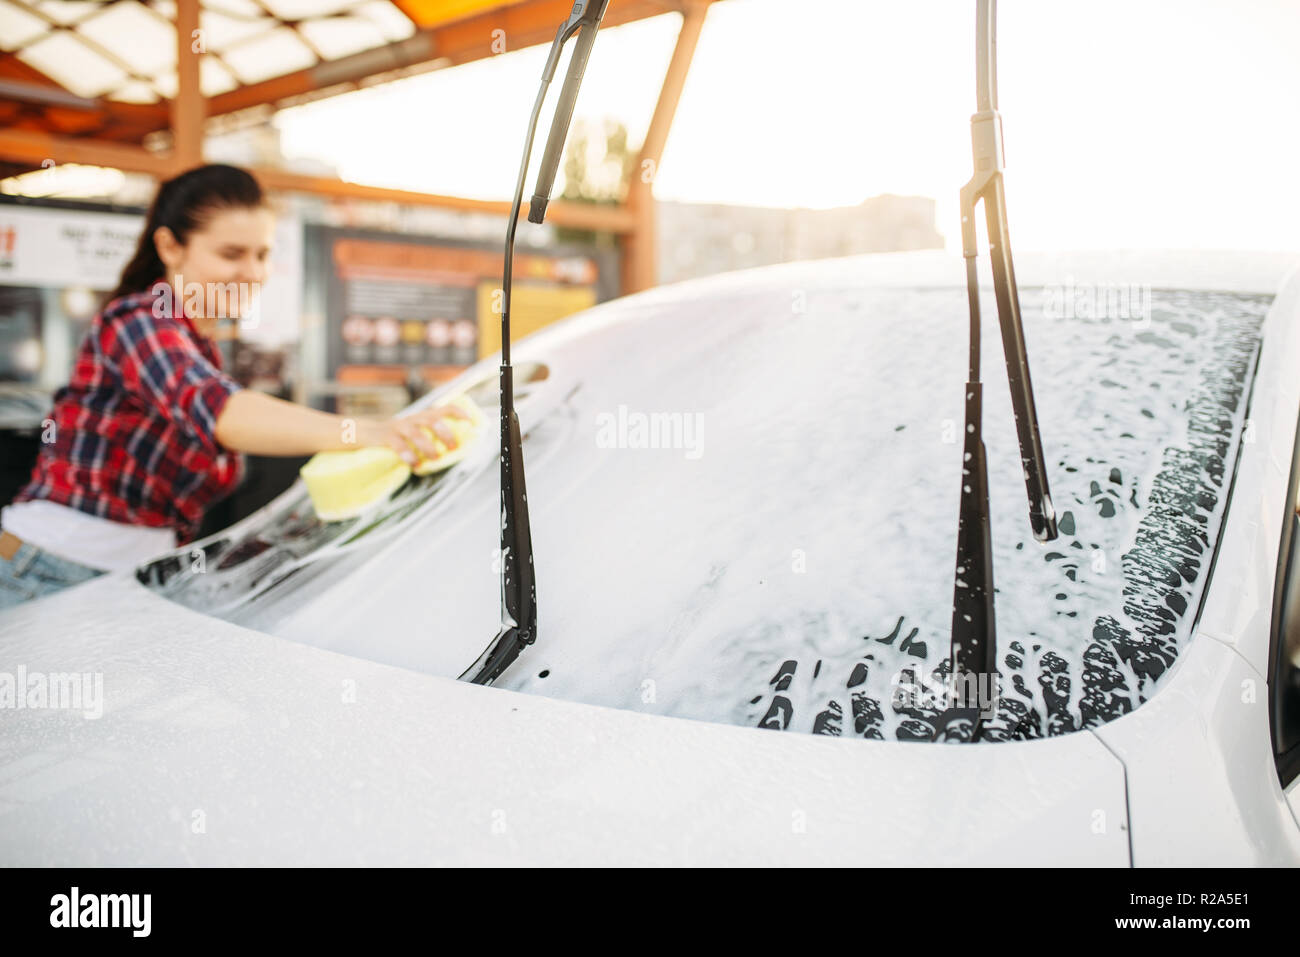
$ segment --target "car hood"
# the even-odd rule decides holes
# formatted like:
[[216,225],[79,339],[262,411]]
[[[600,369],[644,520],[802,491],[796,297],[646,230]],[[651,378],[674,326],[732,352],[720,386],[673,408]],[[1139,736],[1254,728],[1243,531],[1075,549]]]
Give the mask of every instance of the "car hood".
[[0,713],[0,860],[12,865],[639,864],[1128,864],[1123,768],[1092,734],[990,747],[872,742],[783,734],[618,710],[477,686],[318,649],[207,617],[155,596],[126,575],[113,574],[0,614],[0,661],[9,673],[100,675],[102,714],[56,708],[21,708]]

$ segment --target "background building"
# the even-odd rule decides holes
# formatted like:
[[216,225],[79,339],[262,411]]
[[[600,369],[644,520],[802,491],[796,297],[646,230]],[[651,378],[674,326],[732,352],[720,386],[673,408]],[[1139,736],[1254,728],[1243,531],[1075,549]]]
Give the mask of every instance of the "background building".
[[657,202],[658,231],[658,281],[662,284],[710,274],[784,262],[835,257],[874,252],[944,248],[944,238],[935,228],[935,201],[926,197],[882,195],[866,200],[857,206],[828,209],[788,209],[666,202]]

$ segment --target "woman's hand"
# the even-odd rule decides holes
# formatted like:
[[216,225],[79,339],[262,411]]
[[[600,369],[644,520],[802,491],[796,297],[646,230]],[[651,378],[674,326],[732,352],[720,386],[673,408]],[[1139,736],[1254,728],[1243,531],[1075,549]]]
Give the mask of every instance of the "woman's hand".
[[434,459],[442,452],[424,430],[429,429],[450,449],[458,446],[455,431],[444,421],[449,418],[457,418],[473,423],[473,418],[461,408],[448,404],[423,409],[410,414],[375,423],[374,439],[366,444],[386,445],[394,449],[408,465],[414,466],[421,459]]
[[413,466],[423,457],[435,458],[440,450],[423,429],[431,429],[445,445],[455,448],[457,444],[455,433],[446,420],[458,418],[474,422],[473,417],[458,406],[446,404],[388,420],[347,417],[315,410],[247,389],[240,389],[229,396],[216,421],[215,438],[226,449],[259,455],[278,456],[311,455],[322,451],[349,450],[370,446],[389,446]]

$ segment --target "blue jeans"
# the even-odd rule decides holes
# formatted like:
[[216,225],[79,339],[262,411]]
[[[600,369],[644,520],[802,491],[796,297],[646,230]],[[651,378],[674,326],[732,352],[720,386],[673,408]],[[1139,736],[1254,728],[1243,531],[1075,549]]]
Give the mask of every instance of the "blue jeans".
[[10,559],[0,558],[0,609],[7,608],[63,589],[97,577],[103,572],[55,555],[24,541]]

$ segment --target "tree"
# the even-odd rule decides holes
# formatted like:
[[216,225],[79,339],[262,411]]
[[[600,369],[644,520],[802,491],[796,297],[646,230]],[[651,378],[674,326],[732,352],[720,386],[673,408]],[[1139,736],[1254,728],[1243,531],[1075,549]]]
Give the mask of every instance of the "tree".
[[[622,122],[610,117],[597,121],[575,119],[564,158],[565,185],[561,198],[565,201],[615,207],[622,203],[627,193],[630,171],[636,157],[629,149],[627,128]],[[611,248],[616,245],[614,237],[608,233],[557,226],[557,237],[560,242],[571,242]]]

